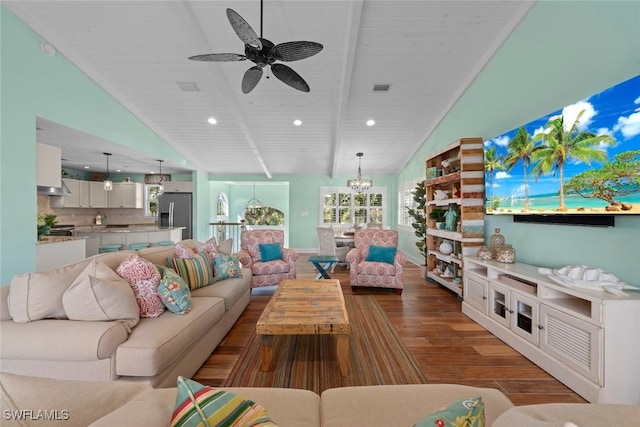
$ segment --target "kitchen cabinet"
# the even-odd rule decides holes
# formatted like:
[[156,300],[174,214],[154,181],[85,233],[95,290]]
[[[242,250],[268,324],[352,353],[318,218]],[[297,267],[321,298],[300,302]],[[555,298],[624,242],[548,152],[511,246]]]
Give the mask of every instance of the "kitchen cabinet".
[[107,198],[107,193],[104,189],[103,182],[99,181],[89,181],[89,207],[94,208],[104,208],[108,207]]
[[537,267],[523,263],[503,264],[496,261],[484,261],[471,256],[464,259],[464,286],[462,312],[589,401],[597,403],[640,404],[640,367],[635,356],[640,352],[640,334],[635,332],[640,321],[640,292],[628,291],[628,296],[613,295],[605,292],[560,285],[539,272]]
[[[427,278],[440,284],[457,294],[461,301],[463,290],[462,282],[464,257],[475,256],[478,248],[484,244],[484,159],[482,138],[463,138],[426,158],[426,179],[425,184],[427,200],[426,207],[427,229],[426,246],[428,250],[427,263]],[[448,229],[443,218],[439,220],[434,218],[436,212],[446,213],[453,218]],[[444,251],[440,250],[449,245],[451,250]]]
[[107,193],[108,207],[113,208],[143,208],[143,201],[144,187],[142,183],[130,182],[121,182],[117,183],[113,183],[113,190]]
[[52,187],[61,187],[61,148],[41,143],[36,143],[37,153],[37,186]]
[[36,270],[37,272],[50,270],[82,260],[86,257],[85,239],[79,238],[68,238],[55,239],[38,242],[36,250]]
[[174,181],[176,182],[163,182],[163,186],[164,192],[171,193],[181,192],[182,193],[191,193],[193,190],[192,182],[180,182]]
[[70,194],[66,194],[62,196],[51,196],[51,206],[55,208],[68,208],[89,207],[89,182],[87,181],[64,178],[62,180],[70,191]]

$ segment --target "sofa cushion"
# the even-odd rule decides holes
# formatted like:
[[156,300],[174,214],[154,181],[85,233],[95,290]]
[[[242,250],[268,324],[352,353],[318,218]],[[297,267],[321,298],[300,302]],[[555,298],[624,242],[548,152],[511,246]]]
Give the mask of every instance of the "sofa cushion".
[[189,247],[180,243],[179,243],[175,245],[175,257],[178,258],[190,258],[198,254],[196,250]]
[[191,308],[191,294],[188,286],[184,281],[173,269],[165,267],[158,266],[162,272],[162,278],[158,288],[158,293],[161,298],[164,305],[172,312],[178,314],[185,314],[189,312]]
[[213,258],[214,276],[214,281],[219,281],[228,278],[238,278],[242,276],[241,268],[239,260],[237,256],[227,254],[219,253]]
[[485,414],[484,405],[480,396],[476,398],[461,399],[453,402],[446,407],[430,414],[414,425],[414,427],[455,427],[459,426],[472,427],[485,427]]
[[146,318],[141,319],[130,335],[128,340],[118,347],[116,355],[116,371],[117,375],[140,376],[153,376],[158,374],[184,352],[189,347],[197,343],[201,335],[211,328],[225,315],[224,302],[221,298],[207,297],[200,297],[191,299],[192,305],[191,311],[184,315],[178,315],[167,311],[158,318],[150,319]]
[[130,255],[117,267],[116,272],[128,281],[132,288],[139,308],[140,317],[158,317],[165,311],[165,307],[162,302],[157,292],[157,288],[160,282],[160,274],[153,263],[135,253]]
[[271,420],[265,408],[256,402],[244,398],[234,393],[202,385],[192,380],[179,376],[177,380],[177,394],[171,421],[171,427],[184,426],[196,427],[201,426],[228,426],[249,427],[253,426],[278,427]]
[[64,293],[62,299],[65,311],[69,320],[95,321],[124,320],[129,329],[136,325],[139,319],[139,311],[133,291],[127,281],[123,279],[114,271],[106,265],[93,259]]
[[247,293],[250,289],[252,275],[250,269],[241,269],[242,278],[228,278],[217,282],[212,285],[191,291],[192,297],[216,297],[224,299],[225,310],[229,310],[234,307],[238,300]]
[[186,282],[191,290],[212,284],[214,275],[210,256],[205,252],[203,251],[190,258],[167,258],[166,261],[167,265],[175,270]]
[[209,256],[213,258],[217,253],[218,251],[218,247],[215,236],[210,238],[205,242],[201,244],[200,243],[196,243],[196,248],[198,252],[202,252],[202,251],[206,252]]
[[126,326],[119,321],[97,322],[83,322],[67,320],[44,319],[39,321],[26,323],[8,322],[2,322],[2,346],[0,346],[0,359],[44,360],[57,361],[93,361],[110,357],[114,354],[118,346],[126,341],[129,334]]
[[605,426],[628,427],[638,427],[640,420],[640,405],[604,404],[574,403],[552,403],[548,404],[527,405],[515,407],[507,411],[496,420],[492,427],[526,426],[531,427],[565,427],[566,423],[570,422],[580,427],[600,427]]
[[268,275],[284,273],[289,273],[290,269],[290,264],[283,260],[280,259],[267,262],[257,261],[252,264],[251,270],[254,275]]

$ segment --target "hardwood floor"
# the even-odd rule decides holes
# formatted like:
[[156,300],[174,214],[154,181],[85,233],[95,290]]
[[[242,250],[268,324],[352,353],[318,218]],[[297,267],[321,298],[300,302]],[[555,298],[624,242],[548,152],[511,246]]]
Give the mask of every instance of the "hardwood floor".
[[[418,267],[408,262],[405,266],[405,287],[401,297],[391,290],[377,289],[357,289],[355,293],[374,295],[396,328],[430,383],[453,383],[496,388],[504,392],[515,405],[568,402],[586,402],[581,397],[461,313],[460,305],[454,294],[439,285],[427,282],[420,278]],[[221,386],[225,381],[254,328],[257,321],[274,288],[253,289],[251,302],[236,324],[193,378],[198,381],[213,386]],[[304,253],[297,262],[298,278],[312,278],[316,274]],[[343,267],[337,267],[332,277],[340,280],[345,294],[354,293],[349,285],[349,271]]]

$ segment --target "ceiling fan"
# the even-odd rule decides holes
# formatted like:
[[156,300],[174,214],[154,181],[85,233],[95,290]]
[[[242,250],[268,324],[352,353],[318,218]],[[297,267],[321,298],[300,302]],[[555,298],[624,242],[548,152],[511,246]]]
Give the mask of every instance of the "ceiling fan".
[[295,89],[305,92],[310,92],[309,86],[301,76],[288,66],[275,62],[279,61],[288,62],[304,59],[312,56],[323,50],[323,44],[309,41],[294,41],[282,43],[275,45],[270,41],[262,37],[263,0],[261,0],[261,21],[260,38],[247,22],[236,12],[230,8],[226,9],[227,18],[235,32],[245,45],[245,55],[233,53],[215,53],[192,56],[187,59],[198,61],[229,62],[249,60],[256,64],[248,69],[243,76],[241,88],[243,93],[247,94],[255,88],[263,73],[263,68],[270,64],[273,73],[278,79]]

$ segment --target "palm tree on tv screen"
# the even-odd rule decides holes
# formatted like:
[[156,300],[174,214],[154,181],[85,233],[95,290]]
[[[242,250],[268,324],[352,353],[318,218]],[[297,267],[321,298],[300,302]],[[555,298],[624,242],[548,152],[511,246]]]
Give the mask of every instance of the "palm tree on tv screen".
[[531,171],[538,178],[544,173],[558,174],[560,182],[559,191],[559,211],[567,211],[564,198],[564,165],[571,159],[582,161],[589,165],[593,162],[607,162],[607,153],[597,147],[602,144],[613,145],[616,141],[608,135],[597,135],[592,132],[580,130],[580,119],[586,110],[581,110],[570,127],[565,127],[563,115],[553,117],[548,121],[544,131],[533,138],[534,143],[538,141],[543,142],[533,150],[532,157],[537,162]]
[[502,162],[502,157],[498,155],[496,151],[496,147],[492,146],[486,150],[484,157],[484,167],[485,173],[487,173],[489,177],[489,195],[488,200],[490,209],[493,210],[494,209],[493,202],[493,181],[496,170],[504,170],[505,168]]
[[524,211],[529,211],[529,198],[527,176],[527,170],[531,162],[532,157],[532,153],[534,149],[534,143],[531,136],[524,127],[518,129],[516,135],[508,142],[508,153],[504,160],[504,164],[509,172],[511,171],[516,164],[521,160],[523,168],[524,202]]

